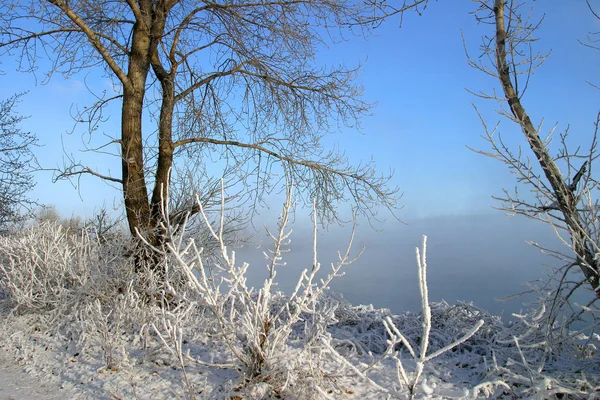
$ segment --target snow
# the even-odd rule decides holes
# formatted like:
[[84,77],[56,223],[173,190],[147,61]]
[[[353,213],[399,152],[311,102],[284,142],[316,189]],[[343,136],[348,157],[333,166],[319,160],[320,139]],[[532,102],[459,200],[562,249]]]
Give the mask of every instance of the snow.
[[[349,248],[318,283],[314,278],[321,264],[314,262],[312,271],[301,271],[295,291],[291,295],[273,291],[275,272],[259,290],[246,287],[245,273],[249,265],[235,263],[235,254],[222,245],[221,254],[209,261],[194,244],[173,238],[165,255],[165,281],[161,287],[150,270],[136,274],[110,244],[97,245],[88,237],[71,237],[56,227],[43,226],[13,237],[0,238],[0,395],[16,399],[249,399],[425,399],[600,398],[600,337],[594,331],[596,325],[577,333],[556,321],[550,324],[543,296],[540,304],[507,323],[470,303],[429,303],[426,276],[425,237],[418,265],[423,312],[395,314],[369,305],[353,305],[327,288],[349,259]],[[282,251],[273,252],[273,260],[279,260]],[[272,262],[273,271],[281,264]]]
[[[81,347],[66,339],[40,329],[40,316],[33,315],[5,316],[3,320],[0,345],[0,399],[88,399],[153,399],[190,398],[181,369],[173,355],[153,337],[146,351],[140,350],[131,342],[123,348],[124,357],[113,370],[107,368],[103,358],[104,349],[99,341]],[[531,385],[532,391],[519,393],[509,380],[519,381],[518,360],[509,358],[515,355],[515,346],[511,345],[502,350],[497,341],[504,327],[500,320],[469,304],[431,303],[433,326],[430,345],[432,352],[446,344],[449,339],[458,337],[478,318],[485,319],[484,327],[464,344],[428,363],[417,391],[417,398],[442,398],[446,399],[530,397],[544,398],[553,394],[553,386],[558,382],[550,376],[537,378],[533,385],[525,379],[521,385]],[[412,342],[418,342],[421,318],[416,314],[391,315],[387,309],[378,310],[370,306],[350,306],[337,296],[331,296],[326,301],[338,301],[337,322],[328,326],[328,334],[339,355],[343,357],[364,376],[360,378],[352,369],[330,357],[317,360],[318,354],[309,354],[303,346],[300,328],[282,359],[292,367],[301,369],[310,355],[313,368],[319,365],[325,372],[319,377],[330,383],[328,392],[322,394],[330,398],[359,399],[378,399],[387,397],[379,388],[400,391],[393,360],[389,358],[373,364],[384,356],[386,335],[383,321],[386,316],[391,316],[395,324]],[[203,328],[190,326],[187,331],[193,340],[184,345],[186,374],[195,395],[201,399],[235,398],[260,399],[278,398],[270,384],[261,381],[244,389],[239,372],[226,347],[201,332]],[[586,380],[598,383],[600,377],[597,359],[588,362],[585,371]],[[486,367],[495,356],[495,362],[515,365],[514,371]],[[415,363],[405,356],[402,360],[407,371],[414,371]],[[308,385],[316,377],[286,383],[290,388],[297,384]],[[562,379],[570,374],[562,364]],[[502,392],[505,382],[509,382],[510,390]],[[312,398],[322,398],[315,391]],[[582,395],[574,389],[574,396]]]
[[75,398],[75,392],[61,387],[60,382],[52,382],[42,381],[34,376],[30,375],[17,365],[8,352],[3,349],[0,353],[0,400],[37,400],[41,399],[54,400],[61,400],[67,398]]

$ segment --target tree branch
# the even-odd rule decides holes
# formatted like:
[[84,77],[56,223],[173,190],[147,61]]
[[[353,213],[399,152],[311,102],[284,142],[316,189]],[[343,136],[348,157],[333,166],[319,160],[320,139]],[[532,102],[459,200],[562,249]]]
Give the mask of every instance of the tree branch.
[[[53,179],[56,181],[62,179],[67,179],[73,176],[80,175],[89,174],[95,176],[104,180],[121,184],[123,183],[123,180],[109,176],[98,173],[94,171],[90,168],[79,165],[74,165],[64,170],[51,169],[49,170],[61,172]],[[77,168],[80,167],[80,170],[74,170],[74,168]],[[42,170],[48,170],[47,168]]]
[[68,16],[71,21],[76,24],[87,37],[92,45],[104,60],[108,66],[122,83],[125,86],[131,87],[131,83],[125,72],[120,68],[109,52],[100,41],[99,35],[86,24],[84,20],[77,15],[73,10],[68,7],[68,4],[61,0],[47,0],[52,4],[59,8],[64,14]]

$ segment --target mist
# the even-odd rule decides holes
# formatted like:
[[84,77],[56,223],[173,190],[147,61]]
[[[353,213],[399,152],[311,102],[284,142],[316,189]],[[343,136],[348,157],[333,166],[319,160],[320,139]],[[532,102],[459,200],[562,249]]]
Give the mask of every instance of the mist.
[[[499,213],[495,215],[447,216],[416,220],[409,224],[390,222],[378,225],[376,231],[367,224],[357,227],[353,255],[364,248],[364,252],[358,260],[345,268],[345,275],[332,281],[331,288],[354,305],[371,304],[377,308],[388,308],[395,313],[420,310],[421,304],[418,288],[415,248],[421,245],[422,235],[428,235],[427,254],[429,296],[431,301],[466,301],[509,320],[512,313],[524,310],[533,297],[524,296],[502,301],[498,300],[528,290],[527,281],[544,278],[548,265],[559,265],[556,259],[544,254],[526,241],[534,241],[551,248],[560,249],[560,244],[549,225],[519,217],[509,217]],[[284,255],[287,265],[279,269],[277,279],[279,283],[277,289],[287,293],[291,292],[301,271],[312,267],[312,231],[306,224],[296,223],[291,237],[290,252]],[[337,260],[337,251],[345,252],[351,229],[347,227],[335,227],[318,233],[318,257],[324,273],[330,271],[330,263]],[[266,260],[262,253],[271,244],[266,240],[260,248],[244,248],[238,250],[238,260],[250,262],[248,281],[253,287],[260,287],[266,276]]]

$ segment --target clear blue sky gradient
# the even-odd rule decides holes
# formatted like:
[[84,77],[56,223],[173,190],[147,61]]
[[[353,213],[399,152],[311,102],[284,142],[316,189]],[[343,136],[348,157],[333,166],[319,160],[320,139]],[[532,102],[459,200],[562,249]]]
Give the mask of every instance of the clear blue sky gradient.
[[[350,131],[327,138],[327,144],[345,149],[352,162],[373,158],[381,171],[395,170],[394,182],[404,193],[400,217],[406,220],[438,215],[460,215],[490,212],[495,203],[490,196],[515,185],[513,178],[500,163],[473,153],[465,146],[486,149],[486,144],[479,136],[484,133],[471,103],[476,103],[491,127],[502,118],[493,112],[497,104],[474,97],[466,89],[491,92],[500,88],[495,80],[469,67],[464,53],[461,29],[471,56],[477,57],[481,34],[491,34],[490,27],[479,25],[469,13],[477,7],[472,1],[432,1],[422,16],[407,14],[401,28],[397,17],[378,28],[368,40],[358,38],[321,50],[318,61],[323,64],[364,64],[359,79],[365,89],[365,99],[377,103],[372,116],[363,121],[363,134]],[[546,13],[536,48],[543,52],[552,50],[551,58],[535,73],[523,102],[536,125],[545,117],[545,131],[558,122],[560,132],[569,125],[572,142],[586,144],[593,131],[593,123],[599,108],[600,93],[585,81],[600,83],[598,64],[600,53],[578,44],[591,31],[600,31],[600,25],[582,1],[547,0],[543,2],[532,2],[537,14]],[[106,81],[89,72],[66,80],[56,74],[48,84],[42,85],[43,71],[37,75],[38,85],[31,75],[15,72],[15,62],[5,56],[0,67],[6,74],[0,77],[0,98],[6,98],[17,92],[30,91],[17,111],[30,117],[21,127],[38,135],[42,147],[35,150],[41,164],[49,169],[62,164],[63,150],[102,172],[120,176],[120,163],[117,157],[80,152],[85,147],[82,141],[83,125],[72,135],[65,134],[73,128],[70,109],[89,105],[91,100],[87,86],[97,91],[110,88]],[[36,175],[38,184],[33,195],[45,204],[55,204],[62,216],[89,215],[102,204],[120,206],[121,192],[90,176],[81,178],[79,191],[67,182],[51,183],[51,173],[41,172]],[[102,134],[118,136],[119,110],[114,108],[109,120],[95,133],[93,145],[101,144]],[[501,120],[501,131],[509,144],[525,143],[518,129],[508,121]]]

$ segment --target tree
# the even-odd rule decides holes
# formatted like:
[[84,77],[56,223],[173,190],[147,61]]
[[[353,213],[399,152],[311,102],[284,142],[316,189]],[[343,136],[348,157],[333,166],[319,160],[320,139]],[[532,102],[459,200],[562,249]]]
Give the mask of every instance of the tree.
[[[307,199],[316,199],[324,222],[340,219],[334,203],[351,199],[360,213],[371,215],[376,206],[395,207],[397,189],[388,187],[389,176],[377,175],[371,163],[352,167],[342,154],[324,151],[320,139],[342,126],[355,126],[371,106],[360,99],[362,89],[354,81],[357,69],[340,66],[326,68],[314,65],[318,47],[333,37],[341,39],[347,34],[361,34],[387,17],[426,6],[427,0],[403,1],[398,7],[379,1],[306,0],[236,1],[127,0],[116,1],[64,0],[16,1],[4,1],[0,7],[0,53],[18,56],[22,71],[34,73],[41,58],[47,55],[52,63],[48,75],[60,73],[68,77],[87,69],[97,68],[112,79],[119,92],[114,96],[104,95],[77,116],[77,120],[88,123],[92,132],[102,122],[102,110],[112,101],[121,101],[121,133],[110,142],[118,145],[122,168],[121,177],[108,176],[76,162],[61,172],[59,178],[90,174],[122,186],[126,213],[130,232],[143,234],[153,245],[159,245],[163,235],[157,229],[161,224],[161,212],[168,204],[167,194],[178,155],[188,155],[193,171],[205,171],[210,163],[220,164],[227,186],[243,187],[243,199],[251,204],[261,202],[276,182],[288,177]],[[189,209],[173,211],[181,215],[198,211],[188,199]],[[156,122],[155,131],[145,125],[151,117]]]
[[53,224],[60,224],[61,217],[57,210],[55,205],[46,205],[42,207],[37,211],[36,216],[36,222],[40,224],[50,223]]
[[[61,226],[64,231],[76,235],[81,233],[81,231],[85,229],[87,225],[80,216],[73,215],[69,217],[62,217],[57,210],[55,205],[51,204],[52,205],[46,205],[37,210],[35,217],[36,222],[39,224],[53,224],[59,226]],[[90,222],[90,227],[93,227]]]
[[91,231],[92,235],[96,237],[101,243],[106,243],[111,238],[117,237],[121,235],[120,225],[123,221],[123,218],[116,218],[112,217],[107,207],[103,206],[98,210],[96,211],[92,217],[87,219],[84,224],[87,229]]
[[[534,196],[524,195],[517,190],[513,193],[504,190],[505,197],[499,199],[503,204],[502,209],[512,214],[519,214],[549,223],[567,246],[569,251],[565,253],[552,249],[543,249],[566,262],[562,268],[555,269],[549,281],[539,291],[546,308],[543,312],[549,316],[548,330],[553,327],[561,308],[568,307],[567,326],[578,320],[583,314],[593,318],[598,308],[594,305],[600,298],[600,267],[598,257],[600,253],[600,217],[596,194],[598,182],[593,173],[598,154],[597,143],[600,113],[596,116],[595,129],[589,134],[589,146],[586,151],[578,146],[574,151],[568,145],[568,131],[560,134],[560,147],[557,156],[551,155],[550,138],[556,127],[549,131],[546,138],[542,138],[542,124],[535,125],[526,109],[523,97],[531,82],[532,73],[543,63],[547,55],[534,52],[532,47],[541,21],[533,22],[526,17],[532,13],[524,10],[526,2],[495,0],[479,2],[479,9],[476,14],[478,21],[489,24],[493,30],[493,35],[485,36],[481,50],[484,56],[478,61],[468,58],[472,66],[496,78],[500,84],[503,96],[477,94],[484,98],[496,100],[502,104],[500,113],[519,127],[536,161],[532,163],[522,152],[513,150],[504,143],[496,128],[491,130],[480,115],[486,133],[484,137],[491,146],[491,151],[479,151],[484,155],[497,159],[506,164],[517,177],[519,183],[525,185]],[[593,294],[587,305],[576,307],[571,306],[571,297],[579,288],[584,286],[592,289]]]
[[0,232],[5,233],[11,225],[22,220],[32,209],[36,202],[27,197],[27,193],[31,191],[35,185],[31,173],[34,157],[30,148],[38,143],[35,135],[20,130],[19,125],[24,118],[14,113],[14,108],[22,94],[18,94],[0,102]]

